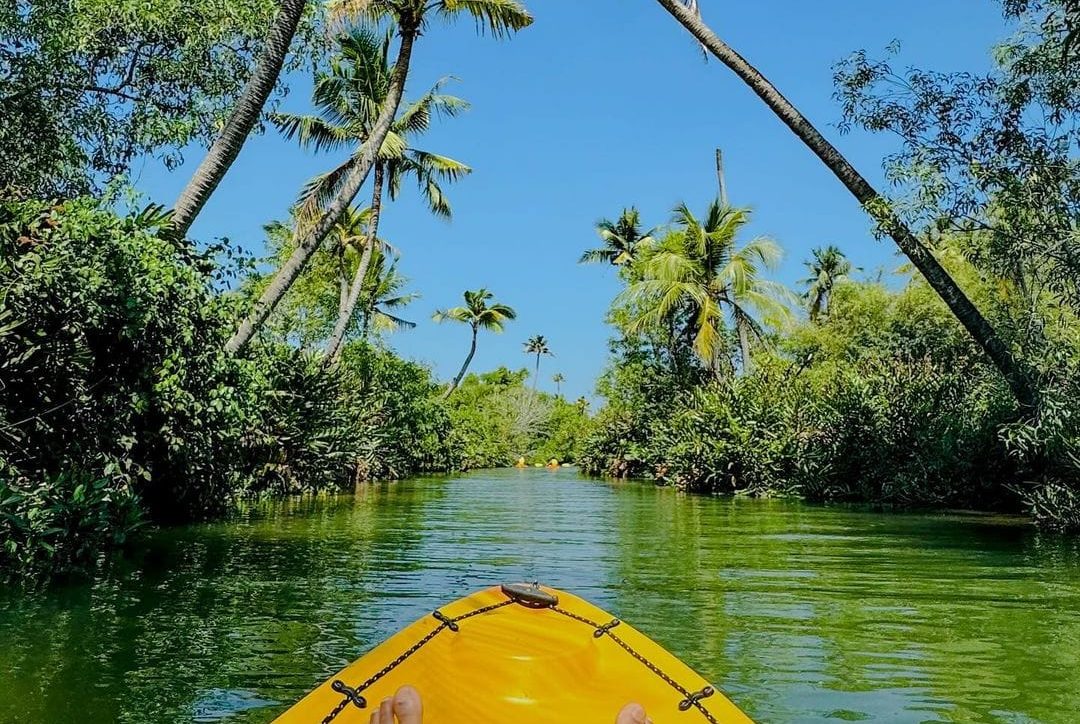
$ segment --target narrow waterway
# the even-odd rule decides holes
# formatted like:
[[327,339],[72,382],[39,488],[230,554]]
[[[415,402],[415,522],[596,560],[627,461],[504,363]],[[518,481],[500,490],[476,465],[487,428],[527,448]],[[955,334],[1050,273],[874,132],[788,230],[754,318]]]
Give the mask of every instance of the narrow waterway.
[[1018,522],[945,515],[887,515],[774,501],[726,500],[687,496],[641,484],[588,481],[571,471],[509,470],[374,486],[356,496],[265,506],[229,523],[186,527],[153,534],[142,552],[110,566],[93,581],[38,593],[0,592],[0,720],[26,722],[267,721],[322,680],[410,621],[472,590],[508,580],[538,580],[580,594],[627,620],[683,658],[762,723],[833,720],[1059,722],[1080,721],[1080,545],[1040,535]]

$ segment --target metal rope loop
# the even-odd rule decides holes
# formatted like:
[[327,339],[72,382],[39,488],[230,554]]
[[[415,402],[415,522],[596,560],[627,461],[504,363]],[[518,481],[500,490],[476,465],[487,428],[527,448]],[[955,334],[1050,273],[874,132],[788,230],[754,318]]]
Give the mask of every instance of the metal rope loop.
[[454,619],[448,617],[439,610],[435,610],[432,615],[435,619],[439,621],[455,633],[459,632],[460,628]]
[[692,694],[682,701],[678,707],[680,711],[686,711],[698,704],[699,700],[712,696],[715,692],[711,686],[707,686],[700,691]]
[[609,631],[622,623],[617,617],[607,624],[597,627],[593,634],[594,638],[598,639],[609,632]]
[[331,685],[332,690],[343,695],[353,704],[358,708],[365,709],[367,705],[366,699],[360,694],[358,690],[350,688],[343,682],[339,680],[334,680]]

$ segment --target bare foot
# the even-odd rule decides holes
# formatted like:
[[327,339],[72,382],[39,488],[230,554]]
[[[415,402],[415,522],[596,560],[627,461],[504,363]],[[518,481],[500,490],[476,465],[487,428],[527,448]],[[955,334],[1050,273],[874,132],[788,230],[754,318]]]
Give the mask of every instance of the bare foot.
[[413,687],[406,685],[398,689],[394,696],[383,700],[378,709],[370,717],[369,724],[410,724],[422,724],[423,716],[420,695]]
[[634,703],[626,705],[619,713],[616,720],[616,724],[652,724],[652,720],[648,718],[644,709],[641,705]]
[[[369,720],[369,724],[422,724],[423,716],[421,699],[417,690],[410,686],[406,685],[398,689],[393,697],[384,699],[377,710],[373,712]],[[633,703],[627,705],[619,712],[615,724],[653,724],[641,705]]]

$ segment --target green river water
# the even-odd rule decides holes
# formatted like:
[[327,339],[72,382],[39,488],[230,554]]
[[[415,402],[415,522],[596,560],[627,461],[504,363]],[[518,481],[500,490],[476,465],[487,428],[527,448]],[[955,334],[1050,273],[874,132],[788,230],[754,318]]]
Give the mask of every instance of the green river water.
[[830,720],[1080,722],[1080,544],[1035,533],[1021,522],[954,515],[880,514],[786,502],[697,498],[642,484],[586,481],[572,471],[506,470],[369,487],[355,496],[294,502],[258,509],[235,521],[156,532],[142,549],[88,581],[36,593],[0,591],[0,721],[83,722],[267,721],[306,691],[401,627],[440,605],[479,588],[509,580],[539,580],[584,596],[635,625],[692,665],[760,722],[793,722]]

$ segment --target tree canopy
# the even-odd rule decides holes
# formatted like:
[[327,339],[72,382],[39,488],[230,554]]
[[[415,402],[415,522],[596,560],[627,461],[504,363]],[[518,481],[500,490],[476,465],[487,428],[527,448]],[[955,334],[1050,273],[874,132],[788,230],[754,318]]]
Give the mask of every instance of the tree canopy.
[[[103,183],[127,171],[136,158],[152,155],[172,167],[182,162],[181,148],[192,143],[208,143],[230,112],[251,71],[262,40],[278,9],[275,0],[160,0],[150,3],[135,0],[82,0],[76,3],[47,0],[14,0],[0,7],[0,100],[5,110],[0,132],[0,189],[42,197],[69,196],[98,189]],[[293,49],[292,64],[297,67],[314,46],[316,35],[306,31]]]

